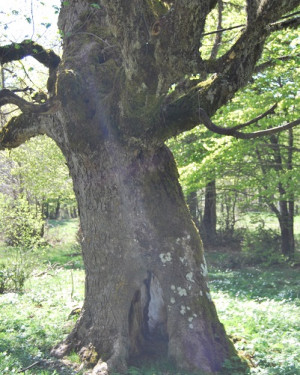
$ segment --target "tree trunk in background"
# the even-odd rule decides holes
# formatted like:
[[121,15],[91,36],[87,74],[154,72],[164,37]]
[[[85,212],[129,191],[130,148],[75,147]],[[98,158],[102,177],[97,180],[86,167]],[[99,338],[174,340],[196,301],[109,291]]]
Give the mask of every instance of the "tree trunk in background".
[[205,202],[204,213],[201,228],[201,232],[205,243],[210,244],[214,244],[216,241],[216,184],[215,179],[207,184],[205,191]]
[[54,215],[54,219],[57,220],[59,218],[60,210],[60,202],[59,199],[56,203],[55,211]]
[[[277,216],[279,221],[281,236],[281,248],[282,254],[290,258],[294,256],[295,251],[294,230],[294,200],[293,193],[289,193],[290,197],[290,201],[286,199],[287,193],[287,189],[280,180],[278,184],[279,200],[279,210],[273,210]],[[278,136],[271,136],[270,139],[272,146],[273,144],[274,159],[276,163],[275,166],[275,170],[279,173],[283,173],[284,169],[284,162],[280,147],[279,138]],[[289,130],[288,137],[288,149],[287,162],[286,162],[288,170],[292,170],[293,166],[293,130]]]
[[190,213],[193,220],[197,228],[201,227],[200,226],[199,215],[199,208],[198,203],[197,192],[191,192],[187,194],[186,201],[189,208]]
[[292,201],[289,202],[285,201],[280,201],[280,213],[279,220],[281,236],[281,250],[282,254],[290,258],[294,255],[295,251],[294,230],[294,202]]

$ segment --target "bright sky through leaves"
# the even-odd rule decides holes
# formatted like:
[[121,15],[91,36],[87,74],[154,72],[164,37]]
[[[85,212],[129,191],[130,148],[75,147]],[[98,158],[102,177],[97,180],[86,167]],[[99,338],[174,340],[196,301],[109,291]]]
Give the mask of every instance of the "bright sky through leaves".
[[31,39],[46,47],[59,47],[57,31],[57,20],[60,4],[60,0],[47,0],[43,1],[39,0],[8,0],[10,1],[0,0],[1,4],[0,11],[0,25],[1,31],[0,44],[8,44],[11,42],[20,42],[25,39]]

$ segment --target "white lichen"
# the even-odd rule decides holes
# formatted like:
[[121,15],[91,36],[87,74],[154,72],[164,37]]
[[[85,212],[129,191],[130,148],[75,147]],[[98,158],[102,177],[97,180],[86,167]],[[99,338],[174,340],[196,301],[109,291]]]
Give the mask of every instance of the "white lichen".
[[177,291],[180,297],[181,296],[187,296],[187,292],[186,289],[179,287],[177,287]]
[[186,277],[187,281],[194,283],[193,276],[193,272],[190,272],[186,274]]
[[189,317],[188,320],[190,322],[192,322],[194,318],[193,317]]
[[171,290],[175,291],[174,290],[176,289],[175,285],[171,285]]
[[192,323],[190,323],[189,326],[190,329],[193,329],[194,327]]
[[172,260],[171,253],[169,252],[167,253],[163,253],[159,254],[159,256],[161,260],[162,263],[164,264],[168,262],[171,262]]
[[212,300],[211,296],[209,292],[206,292],[206,295],[209,301],[213,301]]
[[202,270],[201,272],[204,277],[207,277],[208,273],[207,266],[205,259],[204,260],[204,261],[201,265],[201,270]]
[[175,298],[173,297],[172,296],[170,300],[171,304],[174,304],[175,302]]
[[180,312],[181,315],[185,315],[186,311],[186,307],[183,305],[181,305]]

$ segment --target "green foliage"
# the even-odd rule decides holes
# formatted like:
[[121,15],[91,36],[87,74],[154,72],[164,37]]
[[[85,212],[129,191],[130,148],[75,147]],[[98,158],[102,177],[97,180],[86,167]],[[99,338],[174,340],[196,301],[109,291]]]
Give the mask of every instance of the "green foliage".
[[0,264],[0,294],[11,291],[17,292],[21,292],[23,290],[26,279],[30,276],[31,271],[27,265],[22,260],[19,262],[14,262],[7,265],[5,264]]
[[[38,251],[34,253],[21,254],[17,260],[17,249],[0,247],[0,256],[8,269],[8,264],[26,259],[31,255],[32,265],[30,277],[26,279],[23,290],[26,293],[18,294],[11,290],[0,296],[0,373],[4,375],[14,374],[39,360],[39,364],[25,372],[29,375],[39,374],[52,375],[56,374],[65,375],[80,373],[48,356],[52,346],[62,339],[62,334],[68,334],[74,325],[73,317],[69,317],[70,312],[82,302],[84,286],[84,271],[73,269],[70,260],[75,261],[70,257],[71,246],[63,248],[59,246],[60,258],[54,261],[53,254],[55,248],[47,248],[47,251]],[[74,353],[69,359],[78,364],[78,359]],[[57,233],[61,239],[67,231],[65,227],[62,233]],[[74,232],[74,221],[70,221],[71,227],[70,232]]]
[[277,231],[270,229],[265,229],[263,225],[259,225],[254,231],[246,230],[243,234],[243,240],[241,246],[243,257],[246,264],[252,265],[256,265],[258,264],[268,266],[280,263],[284,260],[282,255],[280,252],[280,237]]
[[59,199],[69,202],[75,201],[74,193],[72,187],[72,182],[65,161],[63,154],[52,140],[45,136],[41,136],[27,142],[18,148],[13,150],[7,155],[13,162],[12,174],[19,177],[22,186],[26,191],[31,196],[32,200],[36,200],[41,203],[46,200],[55,200]]
[[21,195],[15,200],[8,198],[1,194],[0,197],[0,213],[1,217],[0,224],[0,229],[4,237],[5,242],[10,246],[22,247],[25,249],[32,248],[37,245],[38,245],[41,239],[41,234],[43,223],[41,216],[39,212],[34,212],[32,208],[25,197]]
[[24,289],[25,283],[31,276],[33,271],[36,266],[37,262],[36,261],[37,253],[41,254],[41,250],[28,249],[20,247],[8,247],[4,246],[0,253],[3,259],[0,264],[0,294],[8,292],[22,292]]

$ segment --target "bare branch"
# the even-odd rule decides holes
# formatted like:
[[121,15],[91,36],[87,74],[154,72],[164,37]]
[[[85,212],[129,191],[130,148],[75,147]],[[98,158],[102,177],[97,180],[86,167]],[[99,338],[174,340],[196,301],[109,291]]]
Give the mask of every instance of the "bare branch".
[[278,105],[276,102],[272,107],[262,114],[247,122],[236,126],[231,128],[231,129],[235,130],[239,130],[248,126],[252,124],[256,123],[263,118],[270,114],[274,114],[276,109]]
[[0,47],[0,63],[2,64],[14,61],[19,60],[27,56],[31,56],[44,65],[50,69],[56,69],[60,62],[60,58],[51,50],[46,50],[41,46],[31,40],[25,40],[20,43],[14,43]]
[[202,37],[205,36],[209,35],[222,33],[226,31],[228,31],[239,28],[242,28],[246,26],[245,24],[239,24],[241,25],[236,25],[231,27],[225,28],[220,29],[205,33],[202,34]]
[[7,104],[12,104],[17,106],[24,112],[29,112],[38,114],[54,112],[58,109],[58,101],[54,98],[50,98],[49,100],[42,104],[34,104],[25,100],[17,95],[13,92],[7,89],[4,89],[0,91],[0,107]]
[[277,22],[270,24],[269,28],[268,28],[270,32],[272,32],[285,29],[288,28],[297,28],[300,24],[300,17],[297,17],[283,21]]
[[[199,116],[201,121],[205,126],[208,129],[215,133],[223,135],[232,136],[236,138],[243,139],[249,139],[258,138],[264,136],[269,136],[276,133],[292,128],[300,124],[300,118],[287,124],[265,130],[258,131],[250,133],[242,133],[236,130],[237,127],[231,128],[225,128],[218,126],[212,122],[206,112],[201,108],[199,108]],[[247,123],[253,123],[253,119]]]
[[[217,28],[217,30],[216,30],[202,34],[202,37],[209,35],[223,33],[223,32],[246,27],[246,24],[241,24],[237,25],[234,25],[230,27],[226,28]],[[295,12],[293,13],[283,17],[281,17],[281,19],[285,19],[290,18],[295,15],[299,14],[300,12]],[[278,28],[278,23],[274,23],[269,26],[274,27],[275,27],[276,24]],[[289,24],[284,24],[285,26],[285,28],[289,26]],[[288,20],[290,21],[298,19],[299,18],[293,18],[292,20]],[[291,22],[292,26],[293,27],[294,22]],[[282,22],[279,22],[279,24],[282,24]]]

